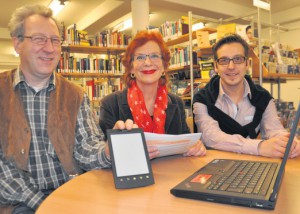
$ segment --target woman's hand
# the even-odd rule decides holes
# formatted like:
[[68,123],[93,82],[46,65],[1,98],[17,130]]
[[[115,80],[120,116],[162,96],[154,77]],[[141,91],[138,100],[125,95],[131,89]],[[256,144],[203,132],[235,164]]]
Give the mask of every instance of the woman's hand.
[[206,154],[206,148],[203,143],[199,140],[198,141],[198,142],[185,153],[182,155],[187,156],[205,156]]
[[[114,129],[124,130],[125,129],[130,130],[134,128],[138,128],[138,127],[132,120],[128,119],[125,122],[120,120],[116,122],[113,128]],[[110,159],[110,155],[108,143],[106,143],[105,149],[105,153],[107,158]],[[150,156],[150,153],[149,154]]]
[[116,122],[113,128],[114,129],[118,129],[122,130],[125,129],[130,130],[134,128],[138,128],[139,127],[135,124],[134,123],[131,119],[127,119],[125,122],[120,120]]
[[149,156],[149,159],[152,159],[158,157],[160,153],[157,147],[155,146],[148,145],[147,147]]

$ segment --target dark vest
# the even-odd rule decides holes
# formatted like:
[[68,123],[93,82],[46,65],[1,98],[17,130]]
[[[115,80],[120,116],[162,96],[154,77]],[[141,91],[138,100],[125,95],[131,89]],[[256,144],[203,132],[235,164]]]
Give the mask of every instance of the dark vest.
[[[51,142],[65,171],[69,174],[76,174],[78,171],[75,163],[73,159],[73,152],[75,141],[75,129],[78,111],[82,102],[84,93],[82,89],[59,75],[55,74],[55,89],[50,93],[48,115],[48,134]],[[1,148],[4,153],[6,159],[13,162],[20,170],[28,171],[28,157],[31,139],[31,132],[20,95],[19,91],[13,88],[13,74],[17,70],[5,72],[0,74],[0,142]]]
[[224,132],[228,134],[239,134],[246,138],[247,137],[254,139],[258,136],[259,132],[260,131],[256,132],[255,129],[259,124],[262,118],[262,116],[269,103],[272,98],[269,92],[260,86],[259,85],[255,85],[249,76],[245,74],[245,78],[249,85],[251,93],[251,100],[248,94],[248,97],[250,102],[256,109],[254,116],[253,121],[246,125],[242,126],[228,115],[215,106],[215,104],[219,94],[220,78],[218,75],[215,75],[206,86],[194,95],[193,103],[199,102],[207,106],[208,113],[214,120],[218,121],[220,129]]

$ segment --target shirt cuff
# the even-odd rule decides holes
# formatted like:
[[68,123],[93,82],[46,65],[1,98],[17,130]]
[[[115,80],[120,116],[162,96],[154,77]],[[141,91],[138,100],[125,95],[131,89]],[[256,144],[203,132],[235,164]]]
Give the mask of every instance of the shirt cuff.
[[105,147],[106,143],[104,143],[103,146],[102,145],[99,149],[99,158],[98,156],[99,162],[101,166],[100,168],[110,168],[111,166],[111,161],[107,156],[105,152]]
[[263,140],[261,139],[247,139],[247,140],[244,144],[242,149],[242,153],[246,154],[255,155],[259,155],[258,150],[259,143]]
[[29,189],[27,189],[26,191],[25,189],[24,195],[26,199],[25,202],[26,205],[31,208],[35,210],[37,209],[42,202],[46,197],[46,195],[45,195],[40,191],[35,192]]

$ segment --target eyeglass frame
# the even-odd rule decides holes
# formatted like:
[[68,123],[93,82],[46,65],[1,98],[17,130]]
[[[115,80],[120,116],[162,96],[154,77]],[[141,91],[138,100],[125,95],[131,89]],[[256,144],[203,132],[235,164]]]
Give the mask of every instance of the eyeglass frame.
[[[48,39],[50,39],[51,43],[54,47],[58,47],[62,45],[62,42],[60,38],[58,37],[48,37],[44,35],[40,35],[39,33],[39,35],[35,35],[29,36],[21,35],[17,37],[19,38],[23,38],[23,39],[27,38],[31,40],[31,42],[37,45],[44,45],[42,46],[46,45]],[[43,43],[39,43],[33,40],[34,36],[35,37],[43,38],[44,39]],[[56,40],[59,41],[59,44],[56,44],[52,42]]]
[[[241,64],[245,62],[248,58],[249,57],[243,56],[238,55],[240,56],[235,56],[231,58],[227,57],[221,57],[215,60],[219,65],[229,65],[231,60],[234,64]],[[234,60],[238,57],[244,58],[243,59],[243,61],[239,63],[234,62]],[[224,64],[221,64],[219,63],[220,59],[222,59],[226,60],[224,59],[228,60],[228,63]]]
[[[147,57],[149,58],[152,63],[154,63],[156,60],[155,58],[153,62],[153,59],[150,57],[154,55],[158,56],[157,61],[158,61],[158,59],[162,60],[163,58],[164,57],[160,54],[154,53],[150,54],[143,54],[133,55],[132,60],[140,63],[144,63],[146,61]],[[144,60],[140,60],[135,57],[139,57],[137,56],[144,56],[145,58]]]

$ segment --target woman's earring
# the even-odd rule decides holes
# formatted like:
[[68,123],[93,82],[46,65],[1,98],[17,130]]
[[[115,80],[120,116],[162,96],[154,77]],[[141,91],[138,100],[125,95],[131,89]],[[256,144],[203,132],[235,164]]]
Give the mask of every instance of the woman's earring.
[[130,76],[133,80],[135,78],[135,74],[134,73],[130,73]]
[[165,71],[163,71],[161,76],[164,77],[165,75]]

